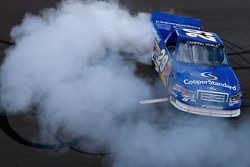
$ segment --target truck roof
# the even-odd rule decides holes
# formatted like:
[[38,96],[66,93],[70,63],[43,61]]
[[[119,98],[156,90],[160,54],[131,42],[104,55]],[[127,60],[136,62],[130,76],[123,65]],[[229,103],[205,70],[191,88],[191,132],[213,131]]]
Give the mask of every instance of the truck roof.
[[176,32],[178,39],[181,39],[189,41],[193,41],[203,43],[207,43],[216,45],[223,46],[223,42],[222,41],[215,33],[209,32],[205,32],[202,26],[201,27],[201,23],[200,19],[182,16],[179,16],[171,14],[161,13],[157,12],[153,12],[151,20],[157,33],[162,40],[166,42],[165,40],[174,32]]

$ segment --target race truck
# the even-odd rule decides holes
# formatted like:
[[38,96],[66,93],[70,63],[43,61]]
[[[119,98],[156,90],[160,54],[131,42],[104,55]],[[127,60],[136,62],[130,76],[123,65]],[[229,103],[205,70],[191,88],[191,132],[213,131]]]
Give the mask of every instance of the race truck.
[[235,117],[240,115],[240,109],[242,102],[242,95],[239,82],[230,65],[229,59],[222,40],[214,33],[205,31],[201,25],[200,19],[179,16],[154,12],[151,19],[153,26],[155,35],[154,42],[154,47],[152,57],[152,61],[155,69],[159,75],[159,77],[165,87],[166,87],[170,103],[176,108],[183,111],[196,114],[221,117]]

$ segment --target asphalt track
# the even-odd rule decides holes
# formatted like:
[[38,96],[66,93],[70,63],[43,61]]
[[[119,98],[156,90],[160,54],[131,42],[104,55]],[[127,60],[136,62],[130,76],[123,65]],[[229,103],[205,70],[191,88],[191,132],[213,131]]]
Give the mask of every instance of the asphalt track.
[[[250,48],[250,14],[249,16],[250,1],[244,0],[219,0],[199,1],[191,0],[187,1],[177,0],[160,0],[156,1],[142,0],[132,0],[134,1],[121,0],[120,3],[133,12],[142,11],[149,12],[153,11],[172,12],[177,14],[201,18],[203,25],[207,30],[215,32],[221,37],[223,38],[227,46],[229,53],[231,53],[230,59],[237,75],[240,81],[244,97],[244,103],[241,117],[234,122],[236,125],[240,122],[250,119],[249,109],[250,97],[250,81],[249,68],[250,54],[247,53]],[[109,166],[109,158],[98,155],[94,156],[81,153],[66,149],[44,150],[27,147],[16,142],[11,139],[2,131],[0,131],[0,167],[11,167],[16,166],[21,167],[38,166],[62,166],[60,167],[72,166],[76,167],[81,166],[87,167],[102,166]],[[25,13],[30,12],[35,14],[43,8],[55,6],[58,0],[30,0],[16,1],[12,0],[6,1],[0,0],[0,39],[10,41],[9,36],[11,27],[20,23]],[[32,115],[18,115],[10,119],[10,124],[23,136],[32,136],[33,141],[37,140],[34,136],[39,137],[38,126],[33,120]],[[0,49],[1,61],[4,56],[4,50],[8,47],[8,43],[0,43]],[[141,73],[146,73],[148,69],[141,70]]]

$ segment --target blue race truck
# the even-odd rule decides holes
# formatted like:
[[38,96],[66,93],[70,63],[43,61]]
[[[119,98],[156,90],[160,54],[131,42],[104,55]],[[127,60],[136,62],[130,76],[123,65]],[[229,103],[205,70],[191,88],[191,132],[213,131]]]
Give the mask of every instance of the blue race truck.
[[164,85],[168,90],[169,99],[171,104],[179,110],[196,114],[223,117],[235,117],[240,115],[240,109],[242,102],[242,95],[239,82],[229,63],[228,56],[222,41],[215,33],[204,31],[199,19],[160,13],[156,12],[152,14],[151,22],[152,20],[155,35],[154,42],[154,47],[152,57],[152,61],[155,69],[158,73],[161,80]]

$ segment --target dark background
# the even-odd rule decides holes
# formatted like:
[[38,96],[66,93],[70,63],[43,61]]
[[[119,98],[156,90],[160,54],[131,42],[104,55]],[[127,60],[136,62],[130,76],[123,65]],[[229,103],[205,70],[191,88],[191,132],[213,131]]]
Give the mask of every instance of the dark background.
[[[216,32],[219,36],[236,44],[246,50],[250,50],[250,15],[249,11],[250,5],[250,0],[209,0],[205,1],[197,0],[130,0],[132,1],[125,0],[121,0],[120,4],[133,12],[141,11],[148,12],[156,11],[167,12],[173,12],[176,14],[195,17],[202,19],[202,23],[205,29],[209,31]],[[60,167],[69,166],[80,167],[109,166],[108,157],[86,155],[71,151],[61,150],[57,150],[49,151],[30,148],[19,144],[9,138],[0,129],[0,167],[26,167],[31,166],[35,167],[60,166]],[[0,39],[11,40],[9,36],[11,28],[15,25],[20,24],[25,13],[29,13],[38,14],[41,9],[51,7],[55,7],[59,0],[21,0],[23,1],[11,0],[6,1],[2,0],[0,2]],[[243,92],[245,104],[242,109],[242,113],[241,118],[237,119],[236,123],[250,118],[250,113],[248,115],[250,95],[250,82],[249,69],[234,69],[240,81]],[[31,119],[21,115],[10,119],[12,119],[12,124],[21,132],[26,135],[36,133],[37,125],[31,123],[30,125],[22,126],[22,121],[28,121]],[[235,55],[230,57],[233,60],[238,62],[243,66],[249,66],[246,62],[241,60],[239,56]],[[8,47],[5,45],[0,43],[0,50],[1,60],[4,56],[4,50]],[[243,57],[249,60],[250,55],[244,54]],[[31,125],[35,128],[30,128]]]

